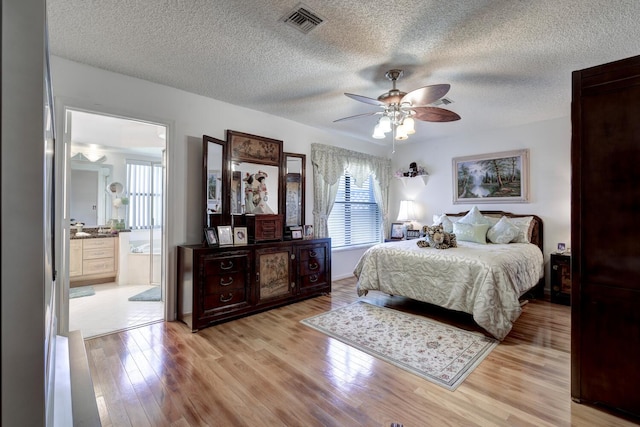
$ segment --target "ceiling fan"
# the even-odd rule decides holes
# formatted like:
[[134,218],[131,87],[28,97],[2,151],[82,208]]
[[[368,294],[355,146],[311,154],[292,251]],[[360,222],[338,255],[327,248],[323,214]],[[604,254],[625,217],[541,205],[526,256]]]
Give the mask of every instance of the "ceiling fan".
[[452,111],[430,105],[444,97],[450,89],[450,84],[440,84],[425,86],[407,93],[396,89],[396,81],[403,76],[403,70],[397,69],[391,69],[384,75],[391,81],[393,86],[391,90],[381,95],[376,99],[349,93],[344,94],[357,101],[380,107],[381,110],[345,117],[333,121],[337,122],[375,115],[382,115],[374,129],[373,138],[380,139],[385,138],[386,133],[393,132],[393,140],[406,140],[410,134],[415,134],[414,119],[430,122],[448,122],[462,119],[458,114]]

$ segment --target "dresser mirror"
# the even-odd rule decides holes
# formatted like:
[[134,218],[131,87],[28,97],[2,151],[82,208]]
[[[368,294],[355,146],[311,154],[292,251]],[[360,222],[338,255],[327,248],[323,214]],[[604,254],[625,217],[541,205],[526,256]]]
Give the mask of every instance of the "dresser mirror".
[[284,190],[285,188],[284,202],[285,226],[296,226],[305,224],[305,178],[306,156],[303,154],[289,153],[284,153]]
[[202,209],[204,217],[204,227],[211,227],[224,223],[223,216],[229,212],[229,204],[225,202],[225,195],[229,191],[224,188],[227,182],[227,168],[225,168],[226,146],[226,142],[205,135],[203,138],[203,170],[202,183],[203,181],[202,195],[203,205]]
[[231,215],[250,214],[280,214],[281,181],[282,141],[244,133],[227,130],[227,141],[229,145],[231,162],[230,193],[230,211]]
[[279,174],[280,169],[276,166],[272,166],[256,163],[231,161],[231,187],[230,191],[231,199],[231,215],[246,214],[278,214],[279,206],[278,202],[279,198],[278,190]]

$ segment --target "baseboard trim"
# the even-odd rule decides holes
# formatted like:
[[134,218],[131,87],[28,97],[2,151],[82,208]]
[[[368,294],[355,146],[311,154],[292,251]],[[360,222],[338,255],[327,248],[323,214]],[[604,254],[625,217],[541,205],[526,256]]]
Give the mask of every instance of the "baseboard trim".
[[101,425],[96,399],[83,337],[81,331],[77,330],[69,333],[68,341],[69,345],[69,355],[73,425],[75,427],[92,427]]

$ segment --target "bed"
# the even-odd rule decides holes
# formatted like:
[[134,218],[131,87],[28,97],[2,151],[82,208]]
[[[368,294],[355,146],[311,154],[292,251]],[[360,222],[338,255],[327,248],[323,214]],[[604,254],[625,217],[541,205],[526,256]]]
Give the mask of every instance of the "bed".
[[[476,214],[488,220],[490,229],[499,222],[517,224],[521,231],[520,237],[514,239],[515,243],[480,243],[458,239],[458,247],[448,249],[422,248],[417,245],[417,240],[405,240],[375,245],[364,253],[353,271],[358,279],[357,292],[359,296],[365,296],[369,290],[377,290],[388,294],[407,297],[446,308],[471,314],[476,323],[496,338],[502,340],[510,331],[514,322],[522,312],[520,298],[527,293],[541,294],[544,286],[543,233],[543,222],[537,215],[519,215],[501,211],[480,211],[474,208]],[[453,223],[469,217],[471,211],[454,214],[445,214]],[[464,226],[459,224],[456,231]]]

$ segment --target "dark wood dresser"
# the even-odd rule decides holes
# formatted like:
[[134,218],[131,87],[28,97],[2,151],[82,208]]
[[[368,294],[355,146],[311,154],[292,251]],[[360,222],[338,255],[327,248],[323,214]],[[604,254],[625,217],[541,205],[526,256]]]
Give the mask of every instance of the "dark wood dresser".
[[640,207],[640,61],[639,56],[583,70],[573,72],[572,127],[572,221],[571,226],[572,246],[572,332],[571,336],[572,380],[571,394],[574,401],[602,405],[640,418],[640,229],[638,222]]
[[327,239],[297,240],[250,244],[246,246],[208,247],[201,245],[184,245],[178,247],[178,318],[183,321],[194,331],[224,321],[240,317],[299,300],[331,292],[331,240]]

